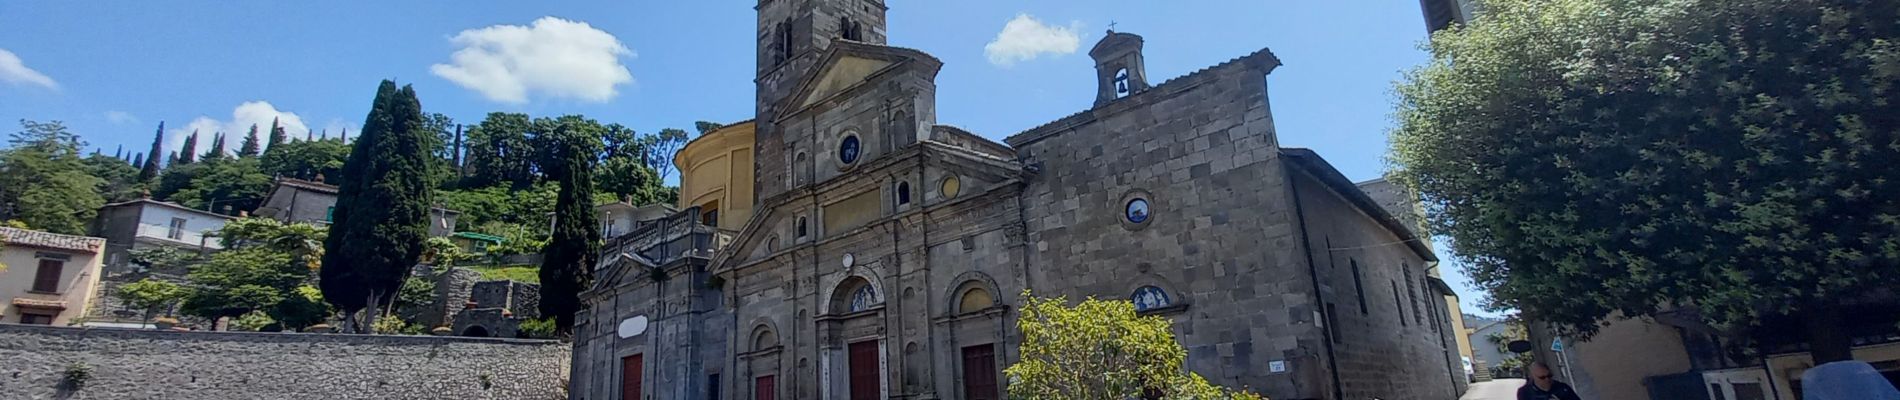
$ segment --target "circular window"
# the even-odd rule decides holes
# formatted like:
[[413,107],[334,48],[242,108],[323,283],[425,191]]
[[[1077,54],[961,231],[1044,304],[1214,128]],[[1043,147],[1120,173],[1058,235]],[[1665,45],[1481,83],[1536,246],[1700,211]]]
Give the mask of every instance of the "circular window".
[[952,198],[956,196],[960,193],[960,181],[955,175],[944,178],[940,186],[940,192],[944,198]]
[[839,148],[839,160],[844,164],[853,164],[858,161],[861,155],[861,143],[859,138],[855,135],[849,135],[842,139]]
[[1136,198],[1128,201],[1125,207],[1125,217],[1129,222],[1138,224],[1146,222],[1150,217],[1150,212],[1148,200],[1144,198]]

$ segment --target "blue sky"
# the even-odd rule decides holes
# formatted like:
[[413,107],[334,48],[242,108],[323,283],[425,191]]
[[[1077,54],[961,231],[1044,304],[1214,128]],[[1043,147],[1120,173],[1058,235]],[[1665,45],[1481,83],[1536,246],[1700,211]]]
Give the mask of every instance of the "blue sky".
[[[577,114],[650,132],[669,127],[690,128],[696,120],[735,121],[752,116],[755,18],[752,1],[661,1],[583,0],[554,2],[370,1],[8,1],[0,8],[0,118],[12,132],[15,119],[62,120],[98,148],[144,151],[159,120],[176,130],[188,127],[242,131],[253,121],[293,113],[308,129],[336,131],[360,125],[379,79],[415,85],[426,109],[472,124],[491,111],[525,112],[538,116]],[[1272,107],[1282,145],[1314,148],[1353,180],[1372,179],[1383,171],[1393,80],[1428,57],[1418,46],[1426,34],[1416,1],[1322,2],[1214,0],[1190,2],[1135,1],[888,0],[890,43],[931,53],[947,64],[938,78],[938,121],[998,139],[1088,107],[1094,95],[1092,64],[1085,52],[1114,21],[1118,30],[1144,35],[1148,75],[1155,84],[1268,46],[1285,64],[1269,77]],[[577,40],[574,46],[526,52],[541,60],[560,58],[537,78],[482,72],[480,58],[460,59],[455,54],[469,44],[505,46],[550,38]],[[999,66],[985,48],[1022,14],[1039,25],[1030,33],[1059,34],[1030,44],[1030,58]],[[1478,297],[1462,276],[1448,276],[1472,312]],[[1065,54],[1061,33],[1074,33],[1075,47]],[[576,67],[603,60],[624,70]],[[566,51],[593,54],[592,58],[553,57]],[[586,30],[611,35],[604,45]]]

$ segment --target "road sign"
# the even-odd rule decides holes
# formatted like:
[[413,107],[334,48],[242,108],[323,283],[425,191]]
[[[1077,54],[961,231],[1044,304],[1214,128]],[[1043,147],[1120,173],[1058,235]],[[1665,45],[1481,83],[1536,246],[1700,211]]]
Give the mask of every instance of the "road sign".
[[1561,339],[1553,339],[1551,346],[1551,350],[1559,352],[1563,351],[1563,347]]

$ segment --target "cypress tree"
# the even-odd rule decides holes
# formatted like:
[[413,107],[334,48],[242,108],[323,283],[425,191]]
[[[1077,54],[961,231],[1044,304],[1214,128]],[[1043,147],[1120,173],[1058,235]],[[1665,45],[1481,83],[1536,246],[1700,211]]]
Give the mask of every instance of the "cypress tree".
[[205,153],[199,156],[200,160],[210,161],[211,160],[224,157],[226,155],[225,148],[225,136],[223,132],[219,132],[214,135],[210,149]]
[[[427,169],[429,157],[421,108],[413,89],[407,86],[397,89],[394,82],[385,80],[381,84],[363,129],[335,182],[340,186],[321,271],[320,287],[326,301],[344,311],[354,332],[365,332],[375,321],[377,310],[393,302],[410,270],[421,256],[423,244],[427,237],[432,201]],[[356,311],[366,311],[359,321]]]
[[598,254],[601,239],[592,199],[594,190],[592,170],[601,148],[599,124],[576,116],[567,116],[555,121],[536,123],[546,127],[539,141],[544,152],[543,166],[552,179],[557,180],[560,188],[556,201],[554,229],[544,251],[544,262],[539,274],[543,285],[539,307],[542,315],[554,317],[556,334],[564,337],[571,331],[575,314],[582,308],[577,294],[592,285],[592,269]]
[[135,153],[134,157],[131,163],[135,165],[143,165],[145,162],[145,157],[143,153]]
[[274,118],[271,127],[268,138],[267,146],[264,151],[268,152],[280,144],[287,143],[289,139],[284,128],[280,123],[278,118]]
[[165,165],[175,165],[179,163],[179,151],[173,151],[168,154],[165,160]]
[[161,121],[156,132],[150,150],[146,153],[151,157],[141,162],[134,162],[141,165],[141,169],[138,176],[138,180],[142,182],[149,181],[157,177],[160,167],[158,154],[162,152],[163,139],[164,135],[164,123]]
[[245,158],[254,157],[258,155],[260,151],[260,146],[258,133],[259,125],[253,124],[248,134],[241,143],[240,148],[237,154],[239,158]]
[[192,134],[185,139],[181,148],[177,153],[176,164],[189,164],[195,162],[197,140],[199,136],[199,132],[195,129]]

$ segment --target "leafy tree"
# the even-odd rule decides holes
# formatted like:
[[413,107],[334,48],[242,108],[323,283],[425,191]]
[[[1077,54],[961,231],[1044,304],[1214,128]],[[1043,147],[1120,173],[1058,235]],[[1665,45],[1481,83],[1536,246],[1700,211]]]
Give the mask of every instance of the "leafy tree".
[[1009,378],[1008,395],[1017,399],[1122,399],[1139,398],[1158,390],[1165,399],[1261,399],[1257,395],[1244,391],[1229,391],[1213,386],[1196,374],[1183,371],[1187,351],[1174,340],[1170,320],[1156,316],[1139,316],[1130,301],[1105,301],[1088,298],[1073,307],[1066,306],[1067,298],[1040,299],[1025,291],[1018,323],[1023,338],[1020,361],[1003,371]]
[[84,234],[97,209],[105,203],[99,189],[108,183],[91,175],[87,163],[82,160],[79,150],[85,144],[59,121],[43,123],[21,119],[22,130],[10,136],[9,147],[0,151],[0,220],[18,220],[37,229],[66,234]]
[[429,113],[424,115],[424,128],[427,132],[426,137],[429,141],[426,146],[431,156],[429,164],[433,178],[431,182],[438,186],[444,186],[456,179],[455,166],[452,161],[455,157],[456,148],[451,146],[456,140],[457,127],[455,121],[447,115],[439,113]]
[[439,267],[451,267],[468,260],[475,259],[474,255],[466,251],[447,238],[441,237],[431,237],[425,243],[425,250],[423,258],[426,262]]
[[594,206],[592,168],[601,146],[599,124],[578,116],[565,116],[558,119],[537,121],[536,125],[542,130],[536,137],[544,156],[542,163],[546,172],[559,183],[561,189],[555,205],[554,227],[551,239],[543,250],[544,262],[541,271],[542,294],[539,304],[541,314],[555,318],[557,335],[567,336],[573,326],[574,315],[581,307],[578,294],[592,284],[592,267],[599,251],[601,238]]
[[[397,88],[394,82],[384,80],[380,86],[371,110],[338,179],[339,191],[330,234],[325,243],[320,284],[325,299],[349,317],[349,332],[362,332],[375,323],[377,309],[394,301],[411,267],[417,263],[428,235],[429,209],[432,203],[428,172],[427,135],[419,101],[412,87]],[[366,310],[360,321],[354,315]]]
[[139,281],[118,286],[119,297],[127,307],[141,311],[144,315],[142,321],[149,321],[156,314],[161,312],[169,313],[171,309],[185,299],[190,293],[187,289],[175,283],[150,278],[146,278]]
[[[232,215],[239,211],[252,210],[261,205],[272,184],[272,178],[260,171],[259,160],[255,158],[237,158],[220,157],[210,158],[183,168],[167,169],[168,179],[175,169],[179,175],[190,174],[183,186],[177,187],[165,198],[191,208]],[[175,184],[176,180],[161,179],[160,192],[171,188],[166,185]]]
[[277,326],[277,321],[271,318],[264,311],[254,310],[244,314],[233,320],[230,324],[231,330],[244,331],[265,331],[270,327]]
[[223,132],[218,132],[213,136],[211,147],[204,153],[199,156],[198,161],[210,161],[225,158],[228,154],[225,148],[225,143],[226,139]]
[[191,164],[195,162],[197,141],[199,132],[194,130],[192,134],[186,137],[181,146],[181,150],[177,151],[176,161],[173,165]]
[[265,152],[268,153],[277,150],[279,145],[290,143],[290,141],[284,126],[281,125],[278,118],[273,118],[272,124],[269,133],[267,145]]
[[320,289],[306,284],[298,287],[275,306],[269,314],[286,330],[300,330],[323,322],[336,311],[323,301]]
[[[1490,308],[1515,308],[1587,336],[1612,311],[1633,317],[1652,315],[1673,305],[1692,307],[1710,323],[1734,331],[1805,333],[1817,364],[1851,358],[1843,310],[1900,284],[1900,215],[1900,171],[1886,164],[1900,158],[1900,121],[1893,106],[1900,103],[1900,3],[1823,0],[1498,0],[1487,2],[1487,13],[1467,26],[1440,32],[1431,39],[1432,60],[1399,83],[1393,158],[1398,177],[1423,193],[1437,231],[1446,233],[1477,284],[1491,292]],[[1763,323],[1778,317],[1800,322]]]
[[138,179],[139,169],[127,163],[120,159],[100,154],[96,154],[83,160],[88,174],[100,180],[97,190],[106,201],[113,202],[130,200],[138,197],[143,186]]
[[350,146],[344,143],[328,140],[295,141],[273,146],[260,157],[260,168],[265,175],[288,177],[313,181],[319,175],[324,175],[326,179],[338,176],[350,152]]
[[703,136],[711,132],[724,127],[725,125],[720,123],[707,121],[697,121],[695,124],[695,128],[699,135]]
[[672,197],[676,197],[676,193],[663,185],[657,173],[636,158],[627,157],[605,159],[599,169],[600,173],[595,176],[596,184],[600,191],[609,196],[622,199],[631,199],[630,204],[642,205],[663,202],[671,203]]
[[536,150],[527,137],[533,123],[527,114],[495,112],[488,114],[484,120],[472,128],[468,133],[467,161],[469,172],[464,187],[483,187],[503,185],[518,189],[525,188],[537,182],[534,166],[536,159]]
[[261,152],[258,131],[258,125],[253,124],[247,136],[243,138],[237,154],[238,158],[250,158],[255,157]]
[[163,151],[162,147],[164,136],[164,123],[161,121],[155,133],[153,141],[150,150],[146,153],[149,157],[142,162],[137,164],[141,164],[138,179],[141,182],[148,182],[157,178],[161,166],[159,156]]
[[678,150],[684,146],[688,138],[688,132],[679,129],[668,128],[661,130],[658,134],[641,137],[639,141],[640,148],[645,152],[643,160],[648,166],[654,170],[662,181],[674,171],[673,157]]
[[185,314],[211,319],[239,316],[252,311],[266,310],[284,300],[288,293],[309,277],[309,270],[293,263],[288,254],[260,247],[235,248],[214,253],[207,262],[193,267],[187,276],[194,288],[185,301],[182,310]]

